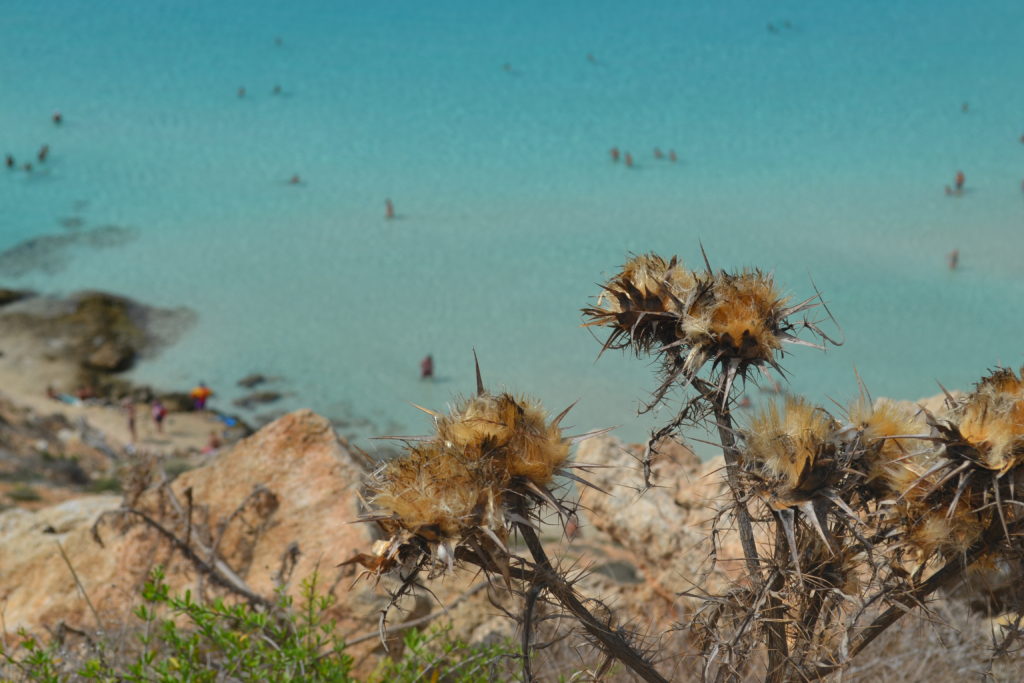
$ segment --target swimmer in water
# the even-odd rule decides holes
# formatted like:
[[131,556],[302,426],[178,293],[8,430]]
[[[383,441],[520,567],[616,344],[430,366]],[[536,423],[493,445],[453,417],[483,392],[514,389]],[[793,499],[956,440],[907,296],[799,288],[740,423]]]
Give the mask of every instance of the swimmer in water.
[[7,168],[12,169],[16,166],[16,162],[12,154],[6,154],[5,161]]
[[656,147],[655,147],[653,151],[654,158],[660,160],[664,158],[664,156],[660,148]]
[[965,174],[961,171],[957,171],[955,179],[955,191],[960,194],[963,190],[965,181]]
[[385,202],[385,217],[390,220],[395,218],[395,213],[393,203],[388,197]]
[[302,180],[299,174],[294,174],[289,181],[289,184],[296,185],[301,184]]
[[243,87],[239,87],[237,91],[237,96],[240,98],[244,98],[246,95],[246,89],[243,85]]
[[677,162],[677,157],[676,153],[673,148],[672,150],[669,150],[668,157],[670,161],[674,163]]
[[630,168],[634,167],[633,166],[633,159],[631,153],[626,152],[624,157],[625,165]]
[[954,270],[958,267],[959,257],[959,250],[955,249],[948,254],[947,259],[948,265],[950,270]]
[[52,120],[55,125],[60,125],[63,121],[62,115],[60,111],[55,111],[52,116]]
[[48,157],[49,149],[49,144],[44,144],[40,149],[37,156],[39,162],[44,163]]
[[620,159],[620,150],[616,147],[610,148],[610,154],[612,161],[617,163]]

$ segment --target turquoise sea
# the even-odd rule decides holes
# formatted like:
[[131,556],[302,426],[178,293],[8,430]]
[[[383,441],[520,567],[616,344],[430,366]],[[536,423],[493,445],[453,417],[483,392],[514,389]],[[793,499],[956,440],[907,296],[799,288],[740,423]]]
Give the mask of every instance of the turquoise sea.
[[[116,0],[109,2],[0,0],[0,151],[24,162],[49,143],[50,158],[32,172],[0,170],[0,285],[58,293],[93,287],[125,293],[147,303],[194,308],[199,321],[179,342],[137,370],[138,379],[177,389],[205,379],[225,410],[242,391],[234,382],[254,370],[282,378],[270,387],[291,394],[273,409],[307,406],[336,419],[365,446],[367,435],[423,432],[428,422],[409,402],[437,408],[473,388],[472,348],[476,347],[487,383],[540,397],[554,412],[579,398],[570,421],[579,431],[615,424],[624,439],[640,440],[662,415],[636,417],[636,408],[655,384],[650,363],[610,352],[595,362],[600,344],[580,325],[579,311],[632,252],[653,250],[699,264],[701,242],[715,266],[767,268],[798,299],[821,289],[846,338],[845,346],[823,353],[798,348],[785,361],[794,391],[846,403],[857,392],[855,369],[875,395],[914,398],[972,384],[988,367],[1024,364],[1024,4],[1018,0],[843,3],[667,0],[510,3],[312,0]],[[420,382],[417,363],[428,352],[436,358],[437,381]],[[962,197],[943,194],[959,169],[967,176]],[[634,169],[609,161],[613,145],[633,155]],[[951,273],[945,255],[958,247],[962,266]],[[679,162],[654,159],[653,148],[676,151]],[[383,218],[386,198],[393,199],[398,219]]]

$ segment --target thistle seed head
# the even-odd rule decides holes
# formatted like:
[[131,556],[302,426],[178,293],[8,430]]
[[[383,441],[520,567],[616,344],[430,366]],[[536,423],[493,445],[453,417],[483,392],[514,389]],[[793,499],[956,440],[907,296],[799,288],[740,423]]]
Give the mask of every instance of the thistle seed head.
[[1003,474],[1014,468],[1024,460],[1024,382],[1011,370],[1000,368],[981,380],[974,391],[955,408],[951,417],[959,438],[954,437],[954,449],[959,447],[963,455],[987,469]]
[[914,502],[924,494],[925,487],[915,486],[925,469],[921,467],[934,458],[934,447],[931,441],[914,437],[930,435],[931,431],[922,412],[886,398],[880,398],[872,404],[864,396],[849,408],[850,420],[860,437],[862,453],[858,459],[857,470],[863,473],[867,485],[878,498],[893,499],[903,496]]
[[471,553],[487,555],[489,560],[507,556],[506,541],[513,518],[523,524],[539,505],[552,504],[564,515],[569,508],[556,496],[552,483],[568,460],[571,439],[563,437],[558,423],[565,413],[550,421],[540,402],[506,393],[495,395],[484,390],[478,376],[478,394],[458,401],[447,415],[433,412],[436,434],[410,442],[404,455],[382,465],[367,484],[371,513],[365,519],[377,521],[390,537],[372,556],[361,555],[354,559],[376,575],[398,567],[416,568],[426,555],[441,572],[452,569],[460,547]]
[[779,509],[804,502],[813,498],[816,492],[831,485],[838,475],[835,458],[836,446],[832,437],[838,425],[826,411],[798,397],[787,397],[783,413],[774,402],[751,421],[749,428],[743,432],[744,442],[743,459],[745,464],[759,468],[762,476],[762,493],[770,499],[773,506]]
[[801,328],[809,329],[824,341],[829,341],[815,324],[806,320],[795,322],[790,317],[817,305],[816,297],[794,306],[778,290],[771,275],[758,270],[746,270],[736,273],[706,271],[701,273],[686,270],[675,256],[667,261],[653,253],[630,258],[620,272],[603,285],[596,306],[583,309],[584,326],[604,326],[612,329],[602,349],[632,348],[638,355],[654,353],[665,360],[665,384],[656,396],[656,403],[676,377],[691,382],[709,361],[717,368],[728,368],[730,382],[736,374],[745,375],[750,367],[775,366],[782,355],[784,342],[823,347],[800,339],[793,333]]
[[441,539],[459,538],[471,527],[480,522],[482,503],[486,502],[489,491],[489,483],[479,467],[463,458],[459,451],[444,449],[437,444],[430,443],[410,448],[406,456],[390,461],[377,472],[367,485],[372,497],[370,501],[375,508],[390,513],[390,518],[380,521],[386,532],[393,533],[403,530],[432,542]]
[[465,400],[449,414],[437,420],[437,439],[448,447],[460,449],[471,459],[492,459],[500,469],[503,465],[507,478],[522,477],[541,487],[549,486],[555,473],[568,458],[569,444],[562,436],[558,424],[547,422],[547,414],[539,403],[525,398],[518,399],[507,393],[495,396],[487,393]]

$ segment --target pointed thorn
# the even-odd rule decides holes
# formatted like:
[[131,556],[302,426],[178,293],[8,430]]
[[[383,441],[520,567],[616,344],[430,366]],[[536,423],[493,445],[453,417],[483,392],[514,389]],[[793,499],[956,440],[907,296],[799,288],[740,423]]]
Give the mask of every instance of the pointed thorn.
[[416,408],[436,418],[442,417],[442,414],[414,403],[410,402],[411,405]]
[[563,418],[571,411],[574,406],[578,403],[579,399],[577,399],[560,413],[560,414],[556,416],[552,422],[552,426],[558,426]]
[[485,391],[481,375],[477,354],[474,347],[473,351],[475,370],[477,390],[477,395],[480,396],[484,395]]
[[702,242],[699,242],[701,253],[709,276],[713,275],[713,270],[711,266],[708,258],[704,248]]
[[559,472],[560,476],[570,479],[588,487],[592,488],[606,495],[610,495],[608,492],[592,483],[564,469]]

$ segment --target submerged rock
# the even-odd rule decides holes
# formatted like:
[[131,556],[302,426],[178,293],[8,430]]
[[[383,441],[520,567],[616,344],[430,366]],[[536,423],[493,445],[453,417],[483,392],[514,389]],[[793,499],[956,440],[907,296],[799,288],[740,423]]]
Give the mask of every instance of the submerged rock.
[[248,375],[237,382],[238,385],[245,388],[252,388],[269,380],[264,374],[254,373]]
[[31,295],[31,292],[21,290],[17,290],[5,288],[0,288],[0,307],[10,304],[25,298]]
[[53,357],[72,361],[82,369],[79,383],[83,386],[90,386],[102,393],[118,395],[129,390],[105,376],[130,369],[140,357],[153,353],[172,341],[194,322],[195,314],[185,309],[168,310],[149,307],[126,298],[103,292],[77,292],[66,299],[34,297],[5,309],[0,322],[8,334],[24,333],[34,339],[45,340],[46,353]]
[[275,402],[282,398],[283,394],[273,391],[261,391],[259,392],[254,392],[233,401],[234,405],[242,408],[249,409],[259,405]]

